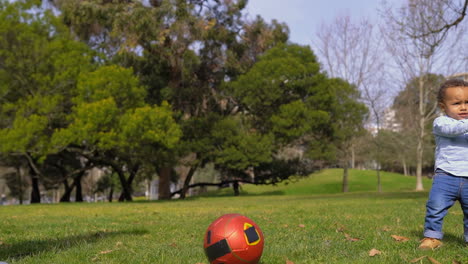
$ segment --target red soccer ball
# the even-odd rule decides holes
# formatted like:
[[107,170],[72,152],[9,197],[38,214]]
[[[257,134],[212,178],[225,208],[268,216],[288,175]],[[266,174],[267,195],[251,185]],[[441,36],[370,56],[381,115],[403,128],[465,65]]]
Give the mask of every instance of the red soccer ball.
[[264,239],[262,232],[256,223],[245,216],[238,214],[227,214],[218,218],[211,223],[206,232],[204,240],[204,247],[206,256],[211,264],[257,264],[261,257],[263,251]]

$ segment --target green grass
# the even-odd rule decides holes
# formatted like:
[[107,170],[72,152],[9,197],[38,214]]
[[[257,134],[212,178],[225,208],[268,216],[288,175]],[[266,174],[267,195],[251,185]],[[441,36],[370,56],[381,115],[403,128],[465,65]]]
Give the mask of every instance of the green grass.
[[[382,181],[384,193],[379,194],[374,191],[375,172],[352,171],[349,194],[334,193],[340,180],[340,170],[327,170],[309,178],[285,185],[276,186],[243,186],[244,195],[237,197],[230,196],[194,198],[184,201],[119,203],[34,205],[0,207],[0,261],[11,263],[149,263],[182,264],[208,263],[203,251],[203,237],[207,227],[218,216],[228,213],[241,213],[253,219],[261,228],[265,237],[265,246],[261,264],[285,264],[287,259],[295,263],[405,263],[422,256],[430,256],[442,263],[451,263],[455,260],[464,263],[468,262],[468,254],[462,238],[463,228],[463,215],[457,206],[451,209],[445,221],[445,246],[435,251],[419,251],[417,247],[422,232],[427,192],[411,192],[415,184],[414,178],[384,173]],[[373,248],[380,250],[383,254],[370,258],[367,253]],[[409,238],[408,242],[396,242],[390,235],[397,235]],[[360,239],[352,242],[345,236]]]
[[[294,180],[287,183],[281,183],[276,186],[263,186],[245,185],[243,190],[247,193],[260,194],[260,193],[271,194],[284,194],[288,195],[309,194],[334,194],[341,193],[342,189],[341,183],[343,175],[343,169],[327,169],[314,174],[307,178]],[[377,175],[376,171],[366,170],[357,170],[351,169],[349,172],[349,192],[372,192],[377,191]],[[411,191],[415,189],[415,177],[405,176],[395,173],[381,172],[381,178],[382,192]],[[424,178],[423,182],[425,189],[430,188],[430,180]]]

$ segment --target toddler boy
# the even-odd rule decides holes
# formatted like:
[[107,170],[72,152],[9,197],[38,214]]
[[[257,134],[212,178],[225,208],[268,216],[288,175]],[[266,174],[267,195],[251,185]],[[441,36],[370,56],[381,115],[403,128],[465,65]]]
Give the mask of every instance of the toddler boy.
[[439,90],[438,97],[438,102],[440,109],[446,114],[435,119],[433,125],[433,132],[435,136],[436,147],[435,148],[435,174],[433,180],[432,186],[426,206],[426,212],[424,230],[424,238],[421,242],[419,248],[422,249],[434,249],[442,245],[443,232],[442,231],[443,220],[449,208],[458,200],[464,213],[464,239],[468,243],[468,82],[456,79],[452,79],[443,83]]

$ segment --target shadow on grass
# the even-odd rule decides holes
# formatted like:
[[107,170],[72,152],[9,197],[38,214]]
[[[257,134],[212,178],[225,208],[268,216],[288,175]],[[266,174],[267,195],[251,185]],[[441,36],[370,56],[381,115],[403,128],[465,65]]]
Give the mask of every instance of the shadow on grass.
[[400,192],[384,192],[380,193],[376,192],[361,192],[342,194],[340,195],[346,195],[350,197],[351,198],[367,198],[372,197],[384,199],[410,199],[423,198],[427,198],[428,196],[428,192],[406,191],[402,191]]
[[[271,191],[259,192],[255,192],[241,191],[239,196],[251,197],[252,196],[278,196],[287,194],[283,191],[277,190],[279,191]],[[234,192],[228,192],[221,195],[215,196],[205,196],[205,198],[216,197],[235,197]]]
[[196,196],[187,197],[186,200],[192,200],[200,198],[211,198],[230,197],[246,197],[267,196],[278,196],[285,195],[287,194],[283,191],[277,190],[279,191],[275,191],[255,192],[249,192],[242,190],[241,190],[239,196],[235,196],[234,191],[228,191],[217,193],[211,192],[213,193],[206,193]]
[[408,199],[427,198],[429,193],[425,192],[388,192],[384,192],[380,193],[376,192],[359,192],[337,193],[331,193],[325,194],[321,193],[313,194],[315,193],[303,194],[293,194],[288,195],[281,191],[272,191],[274,192],[255,193],[251,194],[247,193],[241,193],[241,196],[265,196],[286,195],[292,198],[296,197],[299,199],[304,199],[305,196],[308,199],[341,199],[345,198],[350,199],[366,199],[370,198],[385,199]]
[[270,196],[281,195],[285,195],[285,192],[283,191],[266,191],[268,192],[254,193],[250,193],[246,192],[241,195],[250,196]]
[[[445,232],[444,237],[442,240],[443,243],[456,244],[465,245],[465,243],[464,238],[462,233],[459,235],[458,236],[450,233],[446,233]],[[419,236],[422,240],[423,236],[423,230],[415,230],[411,233],[415,236]]]
[[273,196],[287,196],[291,199],[297,198],[298,199],[304,199],[304,196],[311,200],[318,199],[341,199],[345,198],[354,199],[366,199],[370,198],[385,199],[409,199],[428,198],[428,192],[409,191],[391,192],[384,192],[380,193],[376,192],[352,192],[344,193],[340,192],[334,193],[314,193],[288,194],[283,191],[277,190],[279,191],[254,192],[250,193],[246,191],[241,191],[239,196],[235,196],[233,192],[211,193],[207,193],[196,196],[191,196],[181,199],[176,198],[168,200],[134,201],[134,203],[158,203],[191,201],[195,201],[201,198],[215,198],[213,199],[224,197],[250,197]]
[[52,251],[56,252],[57,251],[63,250],[86,243],[95,243],[100,240],[125,235],[143,235],[149,232],[145,230],[127,230],[123,231],[113,231],[105,232],[101,231],[80,235],[54,239],[38,240],[30,240],[22,241],[12,244],[6,244],[0,245],[0,260],[19,260],[26,257],[35,255],[43,252]]
[[[353,199],[354,197],[355,199],[364,198],[393,199],[410,199],[423,198],[427,198],[428,194],[427,192],[423,192],[409,191],[407,192],[404,191],[400,192],[380,192],[382,193],[374,192],[354,192],[344,193],[325,195],[321,196],[322,198],[327,197],[333,197],[340,198],[345,197]],[[316,195],[319,196],[321,195]]]

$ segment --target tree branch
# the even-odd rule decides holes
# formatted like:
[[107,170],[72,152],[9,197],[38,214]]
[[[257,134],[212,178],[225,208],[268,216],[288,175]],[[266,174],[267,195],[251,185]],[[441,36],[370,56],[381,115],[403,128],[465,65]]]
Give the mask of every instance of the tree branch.
[[[252,184],[259,185],[259,184],[266,185],[274,185],[278,182],[256,182],[248,180],[240,179],[236,180],[228,180],[222,181],[218,183],[215,183],[201,182],[193,184],[186,186],[187,190],[191,188],[206,186],[213,186],[222,187],[223,185],[230,184],[235,182],[239,182],[248,184]],[[177,194],[181,194],[183,190],[183,189],[184,188],[180,189],[171,193],[171,197],[172,197]]]
[[460,12],[458,12],[460,16],[451,23],[446,24],[443,26],[437,29],[431,29],[427,32],[420,35],[414,35],[410,37],[419,38],[423,38],[433,34],[437,34],[443,32],[447,32],[450,28],[455,27],[459,24],[465,19],[467,12],[468,4],[468,0],[465,0],[464,4]]

